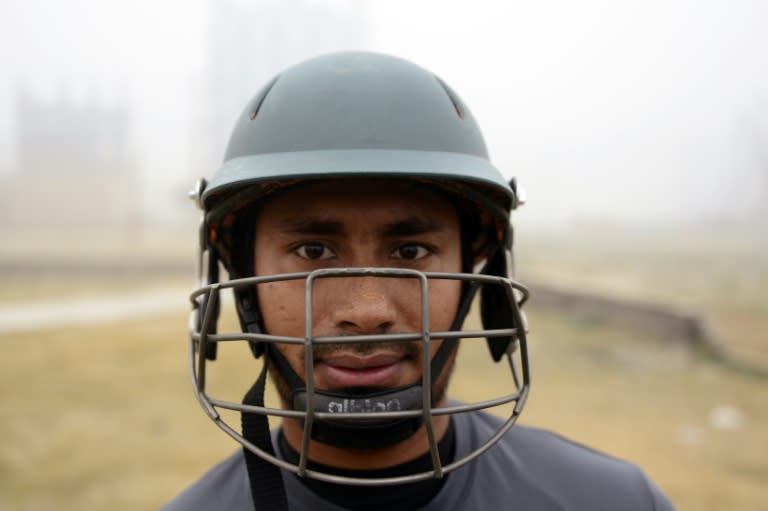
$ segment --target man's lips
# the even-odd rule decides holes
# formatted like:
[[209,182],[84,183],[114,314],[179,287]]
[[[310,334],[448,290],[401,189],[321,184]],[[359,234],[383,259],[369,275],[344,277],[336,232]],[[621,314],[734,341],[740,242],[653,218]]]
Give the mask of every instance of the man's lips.
[[376,353],[365,355],[360,355],[352,353],[334,353],[315,362],[315,375],[317,383],[329,388],[352,387],[370,387],[393,386],[397,384],[397,378],[401,368],[402,355],[389,353]]

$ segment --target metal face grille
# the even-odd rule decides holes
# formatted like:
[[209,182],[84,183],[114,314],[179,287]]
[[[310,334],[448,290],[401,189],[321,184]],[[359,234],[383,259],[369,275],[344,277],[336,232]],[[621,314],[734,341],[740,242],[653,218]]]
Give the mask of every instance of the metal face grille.
[[[189,371],[197,398],[209,417],[227,434],[258,456],[299,476],[343,484],[364,485],[388,485],[437,478],[468,463],[492,447],[515,423],[525,403],[530,387],[530,379],[525,317],[520,309],[530,294],[526,288],[512,279],[479,274],[425,272],[396,268],[333,268],[309,272],[253,277],[203,285],[191,293],[192,312],[190,316]],[[422,347],[421,408],[407,410],[378,406],[338,407],[328,411],[317,411],[313,405],[317,389],[314,377],[313,347],[318,345],[362,342],[420,342]],[[312,423],[319,420],[365,421],[375,419],[398,419],[420,417],[426,429],[433,466],[431,470],[406,476],[386,478],[367,478],[345,477],[307,469]],[[305,346],[306,406],[295,410],[273,407],[247,405],[210,396],[206,390],[206,370],[210,362],[205,355],[211,343],[254,342],[295,344]],[[419,291],[420,326],[417,331],[370,335],[316,336],[313,330],[313,306],[317,282],[323,279],[351,277],[395,278],[417,280]],[[474,341],[501,337],[513,339],[505,356],[514,383],[498,397],[467,403],[450,402],[443,406],[432,406],[430,343],[436,340],[459,339]],[[223,290],[288,281],[304,281],[304,337],[277,336],[266,333],[236,332],[219,333],[216,328]],[[509,298],[513,328],[484,329],[469,331],[430,331],[429,284],[430,280],[456,280],[471,288],[487,286],[500,286]],[[438,440],[435,435],[433,419],[438,416],[474,412],[508,403],[514,403],[511,411],[499,429],[478,448],[465,456],[443,466],[438,453]],[[264,415],[269,417],[298,419],[305,425],[299,464],[289,463],[253,445],[219,415],[221,409]]]

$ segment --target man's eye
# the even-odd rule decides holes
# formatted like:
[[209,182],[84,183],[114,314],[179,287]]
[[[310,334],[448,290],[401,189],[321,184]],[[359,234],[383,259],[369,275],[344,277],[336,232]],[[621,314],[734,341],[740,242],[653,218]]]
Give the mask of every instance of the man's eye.
[[409,260],[416,260],[421,259],[430,254],[430,250],[423,245],[415,244],[408,244],[399,247],[393,252],[392,256],[398,259]]
[[303,258],[311,260],[324,260],[333,258],[335,255],[329,248],[321,243],[307,243],[300,246],[295,250],[296,254]]

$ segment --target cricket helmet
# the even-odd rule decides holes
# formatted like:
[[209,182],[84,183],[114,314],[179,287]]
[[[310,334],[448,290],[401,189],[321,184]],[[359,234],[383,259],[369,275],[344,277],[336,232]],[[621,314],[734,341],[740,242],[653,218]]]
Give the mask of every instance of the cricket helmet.
[[[499,439],[501,432],[467,457],[442,466],[431,426],[434,414],[462,413],[509,402],[514,405],[502,429],[506,430],[516,421],[528,394],[530,383],[525,318],[521,307],[529,295],[525,287],[513,280],[511,211],[523,203],[515,181],[507,181],[491,163],[479,126],[460,97],[438,77],[413,63],[387,55],[363,52],[344,52],[320,56],[295,65],[274,77],[254,96],[236,122],[221,166],[209,181],[201,180],[191,195],[203,212],[200,229],[198,287],[191,296],[193,310],[190,321],[190,370],[197,397],[214,422],[256,456],[302,476],[351,484],[388,484],[439,477],[477,457]],[[421,303],[413,305],[428,311],[428,279],[452,279],[462,281],[462,300],[451,332],[429,332],[428,321],[408,339],[428,345],[431,339],[444,339],[443,345],[426,367],[421,381],[409,387],[368,396],[342,396],[315,388],[311,376],[302,381],[271,346],[287,341],[264,331],[256,290],[259,285],[287,279],[304,280],[307,292],[306,319],[310,322],[313,286],[319,279],[361,276],[418,279],[421,283]],[[259,205],[288,188],[315,181],[338,179],[392,179],[413,181],[451,195],[461,213],[465,262],[462,273],[438,274],[391,268],[338,268],[317,270],[308,274],[253,275],[253,228]],[[348,448],[387,446],[408,437],[424,424],[428,430],[435,465],[431,471],[383,481],[334,476],[306,468],[307,453],[302,451],[300,464],[290,464],[248,437],[246,422],[253,417],[292,417],[303,421],[307,446],[310,439]],[[458,339],[486,339],[493,361],[508,360],[513,378],[512,390],[501,398],[437,408],[428,391]],[[207,364],[216,359],[218,344],[234,340],[245,341],[255,356],[265,359],[262,372],[243,403],[211,397],[206,388]],[[288,410],[264,406],[262,395],[268,361],[294,389]],[[217,325],[224,289],[232,289],[241,332],[218,333]],[[458,333],[476,295],[480,301],[481,330]],[[243,432],[239,433],[221,418],[218,408],[240,411],[244,419]],[[339,341],[315,336],[309,324],[304,338],[292,340],[311,350],[313,345]],[[220,278],[220,265],[228,272],[229,279]],[[355,405],[338,406],[345,399]]]

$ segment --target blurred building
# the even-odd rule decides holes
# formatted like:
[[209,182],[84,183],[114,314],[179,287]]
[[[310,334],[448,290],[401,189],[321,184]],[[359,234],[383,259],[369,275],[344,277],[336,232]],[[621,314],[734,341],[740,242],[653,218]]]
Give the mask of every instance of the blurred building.
[[11,173],[3,176],[0,191],[0,211],[3,227],[119,227],[140,221],[139,205],[131,143],[132,125],[128,105],[105,106],[96,100],[78,104],[63,94],[53,101],[44,101],[21,90],[16,93],[15,129],[17,140],[17,164]]
[[[10,125],[15,143],[11,169],[0,169],[0,228],[22,226],[45,227],[104,227],[116,230],[139,222],[155,225],[197,221],[195,212],[185,195],[199,176],[210,176],[221,163],[230,131],[240,111],[265,81],[282,69],[314,55],[332,51],[361,49],[368,46],[372,26],[366,4],[352,0],[298,0],[288,3],[275,0],[206,0],[206,21],[199,59],[203,64],[198,75],[190,74],[178,92],[188,106],[179,125],[164,130],[162,140],[146,135],[147,122],[166,122],[162,114],[149,119],[146,112],[129,103],[78,95],[77,101],[66,93],[42,98],[24,88],[17,89]],[[183,165],[174,160],[174,148],[183,147]],[[150,176],[146,165],[157,167]],[[164,179],[150,178],[161,171]],[[175,168],[163,168],[168,160]]]

